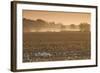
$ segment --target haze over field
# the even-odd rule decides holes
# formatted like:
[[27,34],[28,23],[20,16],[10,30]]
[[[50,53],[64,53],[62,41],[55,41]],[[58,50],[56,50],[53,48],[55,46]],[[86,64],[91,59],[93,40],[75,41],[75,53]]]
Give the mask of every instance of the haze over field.
[[53,32],[68,31],[80,31],[79,24],[81,23],[90,24],[90,15],[92,14],[86,13],[73,13],[69,12],[71,13],[67,12],[66,13],[64,12],[55,12],[45,11],[41,11],[23,10],[23,16],[24,30],[26,32]]

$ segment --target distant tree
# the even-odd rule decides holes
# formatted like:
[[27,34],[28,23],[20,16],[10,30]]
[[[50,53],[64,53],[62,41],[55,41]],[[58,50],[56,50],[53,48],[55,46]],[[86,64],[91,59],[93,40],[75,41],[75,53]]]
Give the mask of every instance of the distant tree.
[[35,29],[37,32],[41,31],[41,30],[46,28],[48,25],[48,24],[45,20],[41,19],[37,19],[35,22]]
[[32,26],[32,20],[26,19],[28,18],[23,18],[23,20],[24,28],[23,26],[24,32],[30,32],[31,31],[30,27]]
[[55,22],[50,22],[50,24],[55,25]]
[[49,22],[50,26],[53,27],[57,24],[54,22]]
[[41,19],[40,19],[35,20],[39,23],[45,23],[47,22]]
[[80,31],[90,31],[90,24],[86,23],[80,23],[79,25]]
[[72,29],[75,29],[76,27],[76,25],[74,24],[70,24],[70,28]]
[[61,29],[65,29],[67,27],[65,25],[61,25]]
[[65,29],[66,27],[61,23],[57,23],[57,28],[61,29]]

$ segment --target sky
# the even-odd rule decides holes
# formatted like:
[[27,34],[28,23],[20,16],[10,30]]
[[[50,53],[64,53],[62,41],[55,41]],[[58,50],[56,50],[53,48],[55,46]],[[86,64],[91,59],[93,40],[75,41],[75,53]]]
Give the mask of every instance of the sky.
[[81,13],[67,12],[62,12],[48,11],[41,11],[37,10],[39,11],[35,10],[23,10],[23,18],[25,18],[33,20],[41,19],[46,21],[49,22],[62,23],[64,25],[68,25],[73,24],[78,25],[83,22],[89,23],[90,25],[91,19],[91,14],[89,13]]

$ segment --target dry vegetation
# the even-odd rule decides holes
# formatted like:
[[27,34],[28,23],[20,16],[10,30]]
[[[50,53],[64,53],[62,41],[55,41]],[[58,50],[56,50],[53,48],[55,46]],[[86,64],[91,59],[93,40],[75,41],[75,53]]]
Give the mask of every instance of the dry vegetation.
[[48,61],[53,61],[68,60],[77,60],[90,59],[91,55],[90,54],[91,47],[90,46],[90,32],[78,32],[72,31],[74,32],[26,32],[22,35],[24,35],[23,42],[24,40],[23,47],[24,47],[23,50],[23,62],[33,62]]

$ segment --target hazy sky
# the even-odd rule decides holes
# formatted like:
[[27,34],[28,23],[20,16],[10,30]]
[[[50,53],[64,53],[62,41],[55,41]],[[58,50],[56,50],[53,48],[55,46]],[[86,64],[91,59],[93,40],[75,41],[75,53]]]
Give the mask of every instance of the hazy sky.
[[23,10],[23,17],[29,19],[35,20],[38,19],[42,19],[49,22],[53,22],[54,21],[56,23],[61,23],[65,25],[76,24],[77,25],[81,23],[82,22],[86,22],[90,24],[91,20],[90,17],[91,19],[91,14],[89,13],[78,13],[64,12],[58,12],[46,11],[42,11],[28,10]]

